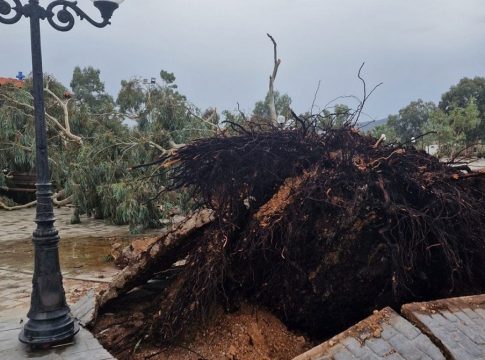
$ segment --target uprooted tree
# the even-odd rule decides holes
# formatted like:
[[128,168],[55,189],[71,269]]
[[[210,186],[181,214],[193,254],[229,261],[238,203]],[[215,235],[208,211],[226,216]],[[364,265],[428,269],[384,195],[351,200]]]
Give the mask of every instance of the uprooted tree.
[[[99,297],[99,314],[116,311],[124,319],[115,325],[118,329],[114,338],[105,331],[99,336],[116,356],[126,359],[139,341],[170,342],[187,331],[196,320],[206,319],[215,305],[223,306],[229,311],[237,308],[241,302],[262,304],[280,317],[287,325],[320,339],[348,326],[376,308],[388,305],[397,306],[407,301],[463,294],[485,289],[485,206],[485,174],[456,169],[409,145],[386,145],[372,137],[361,135],[348,120],[343,127],[322,126],[318,116],[303,118],[295,116],[293,129],[270,128],[256,132],[237,126],[235,136],[219,135],[213,138],[198,140],[162,157],[154,164],[171,179],[170,190],[189,189],[201,212],[197,213],[184,224],[163,236],[120,273],[111,287]],[[143,301],[143,310],[133,314],[130,306],[117,307],[116,303],[129,291],[156,277],[167,280],[167,287]]]

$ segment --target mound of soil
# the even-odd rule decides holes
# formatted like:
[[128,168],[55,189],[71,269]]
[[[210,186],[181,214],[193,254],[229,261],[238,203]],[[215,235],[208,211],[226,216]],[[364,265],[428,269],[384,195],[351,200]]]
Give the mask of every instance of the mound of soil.
[[[289,331],[281,321],[265,309],[244,304],[237,312],[229,314],[219,307],[213,313],[210,319],[193,327],[190,332],[172,344],[161,347],[141,342],[135,352],[128,350],[120,354],[112,346],[116,339],[124,337],[124,328],[116,328],[116,324],[123,320],[109,315],[102,316],[95,329],[101,342],[120,359],[184,360],[290,360],[311,348],[312,344],[303,337]],[[109,331],[103,332],[108,327]]]

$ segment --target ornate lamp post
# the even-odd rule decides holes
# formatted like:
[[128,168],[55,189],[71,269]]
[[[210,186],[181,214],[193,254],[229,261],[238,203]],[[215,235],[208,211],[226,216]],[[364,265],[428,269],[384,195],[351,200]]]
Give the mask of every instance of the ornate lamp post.
[[110,18],[123,0],[91,0],[101,13],[102,21],[98,22],[92,19],[78,7],[76,1],[58,0],[53,1],[45,8],[39,5],[39,0],[30,0],[24,5],[18,0],[0,0],[0,23],[13,24],[17,22],[24,16],[30,19],[34,107],[35,119],[37,190],[37,198],[36,219],[37,227],[33,234],[33,241],[35,252],[35,263],[30,310],[28,314],[29,321],[25,324],[19,337],[19,341],[32,345],[48,346],[70,340],[79,330],[79,326],[71,316],[70,311],[66,301],[59,261],[58,244],[60,239],[57,231],[54,226],[55,219],[51,197],[52,191],[49,173],[47,147],[47,138],[45,122],[43,74],[42,63],[40,26],[40,20],[47,20],[51,26],[60,31],[70,31],[73,27],[75,22],[74,13],[82,20],[86,20],[93,25],[100,28],[110,24]]

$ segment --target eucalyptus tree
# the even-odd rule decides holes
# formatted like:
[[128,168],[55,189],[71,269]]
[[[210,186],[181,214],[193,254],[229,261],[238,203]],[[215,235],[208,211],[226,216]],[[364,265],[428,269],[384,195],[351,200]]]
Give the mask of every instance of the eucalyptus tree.
[[472,136],[477,141],[485,142],[485,77],[478,77],[470,78],[464,77],[457,84],[452,86],[449,90],[442,95],[441,100],[438,107],[447,114],[452,114],[452,112],[458,108],[465,109],[472,102],[474,102],[479,114],[479,121],[472,133],[469,133],[469,137]]
[[[14,172],[29,173],[33,172],[35,160],[34,115],[33,99],[31,92],[32,85],[31,80],[27,79],[21,88],[12,86],[0,86],[0,167],[3,171],[0,177],[0,184],[5,187],[7,178]],[[66,89],[52,77],[46,77],[45,81],[47,130],[50,150],[49,159],[52,166],[52,176],[58,187],[62,187],[68,165],[68,159],[83,143],[82,139],[71,126],[71,114],[74,110],[72,102],[64,96]]]
[[[67,198],[66,202],[72,201],[77,209],[72,221],[79,221],[79,214],[84,213],[109,220],[116,224],[130,224],[132,231],[160,225],[159,219],[182,202],[186,205],[184,195],[171,194],[162,198],[156,198],[165,181],[165,175],[161,169],[143,169],[132,171],[133,166],[151,161],[181,146],[185,142],[198,137],[209,136],[219,130],[217,111],[210,109],[204,113],[189,103],[184,95],[178,92],[174,74],[162,71],[159,82],[147,84],[138,79],[123,81],[121,90],[116,101],[106,92],[99,71],[90,67],[82,69],[78,67],[74,70],[70,91],[51,76],[46,77],[46,109],[52,177],[57,187],[57,196]],[[12,87],[0,87],[0,167],[7,170],[0,177],[0,186],[5,186],[5,177],[14,172],[33,172],[35,156],[33,110],[30,81],[26,80],[23,89]],[[135,128],[130,128],[123,123],[128,119],[136,120]],[[13,208],[1,203],[2,208]]]
[[464,107],[458,106],[454,106],[445,111],[441,109],[436,109],[431,115],[428,123],[425,127],[425,131],[429,132],[433,132],[427,140],[428,143],[434,143],[438,145],[440,155],[450,156],[453,157],[457,153],[463,151],[463,154],[469,155],[473,145],[477,140],[477,132],[479,128],[481,120],[479,108],[473,97]]

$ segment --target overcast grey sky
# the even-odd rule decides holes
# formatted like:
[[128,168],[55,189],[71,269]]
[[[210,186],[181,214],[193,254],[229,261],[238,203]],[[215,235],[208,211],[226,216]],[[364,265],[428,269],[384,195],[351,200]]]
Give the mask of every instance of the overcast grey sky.
[[[411,101],[420,98],[438,101],[441,94],[462,77],[485,76],[485,1],[481,0],[126,0],[115,14],[110,27],[100,30],[78,19],[74,30],[61,34],[43,23],[44,70],[68,85],[75,65],[98,67],[110,93],[117,95],[120,80],[136,76],[147,78],[158,75],[161,69],[174,72],[181,91],[197,106],[203,108],[216,105],[218,109],[234,109],[238,101],[243,109],[250,110],[256,101],[265,96],[272,67],[272,46],[265,33],[270,32],[278,42],[282,63],[276,84],[278,90],[292,96],[295,111],[304,112],[310,108],[318,81],[322,81],[317,103],[323,105],[339,95],[360,94],[360,84],[355,75],[362,61],[366,62],[364,74],[369,86],[381,82],[385,83],[368,102],[366,112],[373,117],[379,119],[397,111]],[[24,19],[15,25],[0,25],[0,76],[13,76],[20,70],[29,73],[31,68],[28,21]],[[79,6],[96,17],[97,11],[89,0],[79,0]],[[50,0],[41,0],[41,4],[47,4]]]

